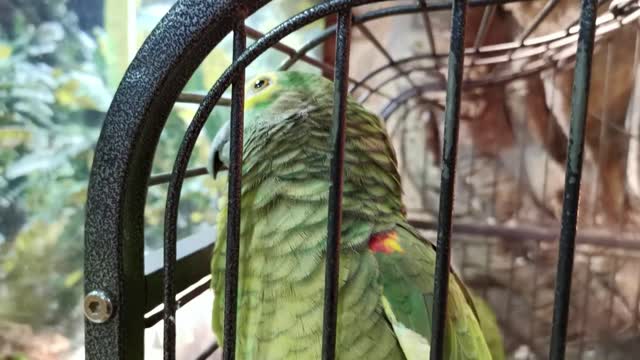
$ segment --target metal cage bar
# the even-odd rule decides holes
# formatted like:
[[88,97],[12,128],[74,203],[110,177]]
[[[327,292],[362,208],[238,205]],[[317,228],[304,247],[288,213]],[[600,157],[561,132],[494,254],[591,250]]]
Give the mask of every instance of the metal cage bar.
[[[227,244],[226,253],[225,287],[224,298],[225,302],[224,311],[224,333],[223,356],[225,360],[235,360],[238,279],[240,250],[241,190],[243,144],[244,93],[245,69],[241,67],[232,84],[232,96],[230,134],[230,158],[228,184]],[[246,35],[244,23],[245,12],[241,12],[234,27],[233,46],[233,60],[237,60],[246,47]]]
[[[148,187],[164,184],[169,182],[171,178],[171,173],[165,173],[163,174],[159,174],[151,176],[148,182]],[[197,168],[189,169],[185,174],[185,178],[197,177],[200,176],[207,175],[208,171],[206,167],[199,167]]]
[[[192,152],[199,133],[202,129],[207,118],[216,103],[220,98],[225,89],[244,71],[245,67],[258,57],[263,52],[274,45],[289,33],[313,21],[332,13],[350,9],[351,5],[366,3],[365,0],[334,0],[316,6],[310,11],[299,14],[273,29],[236,57],[233,63],[221,76],[202,101],[196,114],[188,127],[177,154],[167,195],[167,203],[165,217],[165,242],[175,242],[176,238],[177,217],[181,186],[184,180],[189,157]],[[225,358],[233,358],[225,348],[224,354]],[[235,93],[236,100],[232,100],[232,108],[239,98]],[[229,210],[231,211],[231,194]],[[225,320],[225,331],[228,326]],[[235,134],[231,134],[232,139]],[[225,342],[230,339],[225,338]]]
[[[432,26],[429,15],[427,9],[427,4],[425,0],[418,0],[419,6],[425,10],[420,12],[423,19],[423,23],[425,30],[427,39],[429,46],[429,51],[431,55],[435,57],[437,51],[434,39]],[[436,67],[438,67],[438,63],[436,59]]]
[[439,204],[436,259],[434,281],[434,297],[432,313],[431,340],[430,359],[444,359],[444,349],[445,321],[447,309],[448,287],[450,265],[452,218],[459,124],[459,118],[464,58],[464,44],[466,0],[453,0],[452,9],[452,19],[450,49],[448,64],[446,103],[445,109],[443,145],[441,169],[441,188]]
[[[291,47],[281,42],[279,42],[273,45],[272,49],[279,51],[288,56],[289,56],[289,61],[295,57],[294,63],[299,60],[304,62],[321,70],[324,72],[330,73],[335,72],[334,66],[329,63],[327,63],[309,56],[305,54],[301,54]],[[265,35],[259,31],[247,26],[247,33],[252,39],[257,39]],[[376,94],[388,98],[392,97],[377,90]],[[349,77],[346,79],[355,84],[357,80]],[[363,87],[371,91],[373,91],[366,83]],[[288,64],[288,61],[284,62]]]
[[[87,359],[139,359],[143,357],[144,347],[145,278],[144,271],[144,214],[145,200],[154,152],[173,104],[198,66],[210,52],[232,29],[231,19],[237,6],[243,6],[250,14],[266,4],[268,0],[224,0],[208,3],[195,0],[179,0],[162,20],[146,40],[131,63],[118,88],[106,116],[96,147],[88,190],[85,229],[85,306],[97,305],[92,294],[105,294],[100,300],[111,305],[109,315],[98,321],[87,315],[85,325],[85,355]],[[186,160],[178,159],[176,165],[186,167]]]
[[561,0],[549,0],[545,5],[543,9],[538,13],[530,25],[525,29],[523,31],[518,37],[518,42],[521,46],[528,38],[539,26],[542,22],[551,12],[560,1]]
[[[186,34],[179,42],[179,53],[161,57],[162,71],[147,85],[141,87],[138,77],[147,62],[162,46],[167,37],[158,31],[136,57],[116,95],[114,104],[124,103],[135,94],[140,95],[127,110],[112,105],[103,133],[105,138],[118,133],[119,125],[127,130],[123,145],[124,156],[114,163],[112,154],[102,136],[96,155],[89,196],[87,228],[87,262],[91,264],[115,254],[114,264],[108,264],[114,278],[89,272],[85,291],[102,290],[115,301],[115,318],[107,325],[87,323],[87,358],[95,358],[98,354],[121,358],[138,358],[142,353],[140,341],[144,322],[138,310],[146,306],[144,298],[135,300],[135,290],[145,279],[141,269],[142,215],[143,204],[137,190],[169,181],[165,222],[163,281],[164,359],[175,359],[175,317],[177,305],[175,279],[177,263],[176,220],[181,187],[185,178],[205,174],[204,168],[186,170],[188,159],[200,129],[214,105],[231,105],[231,161],[229,175],[229,208],[227,242],[227,264],[225,294],[224,359],[234,359],[239,247],[244,68],[270,46],[289,55],[291,63],[304,58],[311,47],[305,46],[296,52],[278,42],[289,33],[312,21],[336,12],[340,15],[334,30],[337,38],[336,61],[334,67],[334,108],[332,134],[331,180],[325,284],[325,297],[322,350],[324,359],[335,359],[343,165],[346,120],[345,116],[349,79],[349,49],[352,25],[395,14],[422,12],[426,16],[428,10],[442,10],[451,5],[453,10],[452,33],[449,55],[440,205],[437,227],[437,253],[433,313],[431,359],[442,359],[448,282],[451,232],[457,228],[452,223],[452,217],[461,88],[465,85],[462,78],[464,63],[464,29],[466,0],[456,0],[427,5],[423,0],[414,5],[373,11],[361,16],[352,17],[351,7],[370,2],[363,0],[333,0],[318,5],[290,19],[265,35],[252,32],[259,39],[246,51],[245,17],[267,2],[228,1],[220,3],[195,30],[187,17],[178,23]],[[582,7],[572,102],[571,129],[562,222],[550,359],[562,359],[564,355],[577,216],[591,60],[595,34],[596,0],[582,0]],[[184,138],[172,173],[149,177],[152,155],[140,155],[141,143],[155,146],[173,101],[200,103],[200,107]],[[230,31],[234,31],[234,62],[206,96],[191,94],[178,95],[188,76],[214,45]],[[185,4],[197,4],[196,0],[181,0],[162,24],[166,25],[186,13],[197,18],[199,13]],[[524,44],[522,38],[519,44],[512,44],[501,49],[474,45],[475,52],[508,52]],[[230,15],[210,41],[217,13]],[[368,86],[366,78],[357,82],[357,86],[376,92],[379,88]],[[232,99],[221,99],[222,92],[231,83]],[[492,5],[495,1],[469,0],[469,5]],[[415,89],[410,95],[416,96],[431,87],[418,88],[411,84]],[[408,76],[411,71],[399,68],[396,78]],[[112,180],[99,171],[111,167]],[[442,57],[434,52],[426,57],[437,61]],[[388,66],[399,66],[402,61],[391,61]],[[150,125],[154,115],[163,119]],[[103,219],[115,219],[105,226]],[[104,250],[99,250],[102,243],[108,244]],[[196,55],[185,61],[185,55]],[[103,197],[103,191],[114,191]],[[151,320],[158,321],[158,313]]]
[[344,148],[346,133],[346,114],[348,87],[349,61],[352,20],[352,13],[350,8],[338,12],[336,32],[336,60],[334,76],[334,98],[333,115],[330,140],[332,152],[331,163],[331,186],[329,190],[328,225],[326,264],[325,271],[325,284],[322,353],[323,360],[333,360],[336,356],[336,344],[338,299],[339,257],[341,235],[344,155]]
[[[225,274],[225,283],[233,286],[225,286],[225,323],[224,328],[225,344],[225,359],[231,360],[235,358],[236,303],[239,254],[240,198],[242,145],[243,111],[244,99],[244,66],[238,72],[232,86],[231,113],[231,123],[229,179],[229,193],[227,245],[227,270]],[[168,211],[167,215],[172,226],[166,227],[164,242],[163,293],[163,325],[164,331],[163,354],[164,360],[175,360],[175,321],[177,304],[174,283],[175,276],[177,239],[175,225],[177,220],[172,212]],[[233,60],[237,60],[246,47],[246,34],[244,26],[245,10],[237,11],[237,18],[233,24]],[[172,180],[168,192],[175,192],[177,188]],[[178,182],[185,181],[186,171]],[[174,201],[169,195],[166,203]]]
[[210,344],[202,353],[195,358],[195,360],[206,360],[219,348],[219,344],[217,342],[213,342],[215,343]]
[[[476,37],[473,47],[465,50],[465,54],[471,55],[476,54],[496,54],[489,58],[484,57],[479,60],[473,56],[465,66],[497,64],[512,59],[514,52],[528,46],[532,48],[525,54],[518,56],[518,59],[539,56],[555,42],[561,42],[573,36],[567,28],[562,34],[556,33],[525,45],[526,39],[549,14],[557,1],[550,0],[536,17],[533,23],[517,37],[521,40],[506,44],[481,46],[487,26],[491,20],[496,4],[491,5],[491,2],[477,0],[468,2],[469,6],[488,6],[483,15],[482,23]],[[354,84],[350,91],[352,93],[360,87],[368,91],[357,100],[362,103],[367,101],[372,94],[387,98],[392,104],[397,99],[380,91],[384,85],[402,76],[411,81],[409,74],[417,71],[428,72],[444,83],[444,76],[438,71],[439,61],[446,54],[439,54],[430,52],[392,61],[368,74],[365,78],[358,81],[350,77],[350,81]],[[302,61],[325,71],[334,72],[333,66],[307,56],[308,51],[316,47],[335,33],[335,24],[324,30],[320,34],[297,51],[281,42],[276,43],[271,47],[290,57],[279,68],[283,70],[290,68],[295,62]],[[418,0],[419,5],[411,6],[402,5],[370,11],[353,17],[353,24],[362,28],[366,22],[388,16],[444,10],[444,3],[427,5]],[[574,54],[567,53],[560,57],[554,56],[552,61],[542,61],[537,65],[526,70],[494,76],[487,79],[463,81],[463,87],[492,86],[519,78],[535,75]],[[382,81],[376,86],[367,85],[368,81],[390,67],[396,67],[400,73]],[[203,94],[181,93],[176,102],[199,104],[204,98]],[[435,61],[433,66],[402,70],[400,65],[427,59]],[[170,174],[152,175],[148,185],[153,186],[168,182]],[[602,30],[601,35],[620,28],[619,20],[611,17],[602,20],[615,25]],[[186,176],[187,178],[206,174],[206,168],[201,167],[188,170]],[[254,39],[262,38],[264,34],[247,26],[247,36]],[[227,98],[220,98],[216,105],[230,106],[231,100]],[[620,13],[623,23],[634,15],[627,11]],[[415,92],[413,96],[420,96],[420,92],[430,89]],[[503,3],[522,0],[508,0]],[[412,84],[413,89],[420,88]],[[574,24],[578,23],[579,17]]]
[[[198,104],[203,100],[204,97],[205,96],[201,94],[191,93],[182,92],[184,93],[181,93],[176,101],[177,102],[183,103]],[[230,106],[231,104],[231,99],[226,98],[222,98],[218,101],[217,105],[222,106]]]
[[582,0],[579,36],[577,47],[576,63],[575,67],[571,109],[571,121],[569,138],[564,191],[564,196],[557,268],[551,342],[549,356],[551,360],[564,360],[568,319],[576,233],[578,205],[579,201],[586,122],[591,68],[595,34],[595,22],[597,14],[597,0]]

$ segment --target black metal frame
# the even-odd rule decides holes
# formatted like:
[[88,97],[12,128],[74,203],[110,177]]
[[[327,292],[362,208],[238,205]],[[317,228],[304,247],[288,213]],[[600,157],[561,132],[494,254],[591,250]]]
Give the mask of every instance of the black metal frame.
[[434,297],[432,314],[431,341],[430,359],[442,359],[444,355],[444,333],[447,305],[450,264],[450,244],[453,208],[453,202],[459,126],[459,118],[464,58],[464,41],[466,0],[453,0],[450,50],[449,54],[444,129],[444,139],[441,168],[441,186],[438,218],[437,249],[434,280]]
[[565,350],[569,305],[575,248],[575,242],[583,156],[591,67],[595,35],[595,24],[597,13],[597,0],[583,0],[582,4],[580,24],[580,32],[578,42],[572,97],[571,120],[565,181],[565,188],[562,216],[562,226],[560,236],[554,312],[550,352],[550,359],[563,359]]
[[[477,37],[473,49],[464,51],[464,13],[467,6],[493,5],[517,0],[457,0],[428,4],[424,1],[377,10],[353,17],[350,8],[375,1],[367,0],[329,0],[296,15],[264,35],[244,25],[244,19],[270,1],[231,0],[211,1],[179,0],[151,34],[134,59],[120,85],[108,113],[96,150],[88,194],[85,246],[85,292],[103,291],[114,304],[114,312],[109,320],[101,323],[86,321],[86,354],[88,359],[143,358],[143,329],[160,320],[159,312],[145,319],[143,315],[159,304],[159,281],[163,282],[164,359],[175,359],[175,314],[178,302],[186,302],[208,287],[202,286],[176,302],[176,294],[190,285],[188,276],[180,274],[185,265],[192,264],[200,278],[208,273],[208,262],[201,264],[211,251],[213,243],[200,237],[177,241],[177,218],[181,187],[185,178],[206,174],[203,168],[187,170],[187,165],[198,135],[214,106],[231,106],[231,148],[225,296],[224,358],[235,359],[235,321],[239,241],[244,69],[267,49],[274,48],[291,56],[280,68],[287,69],[299,60],[334,72],[334,114],[331,140],[333,147],[328,233],[323,346],[323,359],[335,359],[339,231],[341,222],[342,174],[344,152],[345,102],[347,93],[362,88],[368,91],[363,101],[373,94],[389,98],[389,104],[382,112],[385,119],[410,99],[430,91],[442,91],[441,83],[416,86],[408,75],[413,71],[432,71],[438,68],[442,55],[434,52],[395,61],[387,54],[388,64],[361,80],[351,79],[348,74],[350,31],[357,25],[375,46],[376,40],[363,23],[380,17],[422,12],[429,42],[434,43],[427,12],[452,9],[453,15],[446,93],[444,139],[442,154],[441,196],[437,230],[437,253],[431,359],[442,359],[450,250],[454,187],[456,163],[460,97],[462,86],[485,86],[536,73],[572,55],[555,55],[533,68],[487,80],[468,82],[462,80],[465,56],[483,54],[482,58],[473,58],[470,65],[492,64],[544,53],[552,42],[575,41],[575,32],[527,42],[528,37],[544,18],[544,14],[513,44],[483,47]],[[576,220],[584,141],[584,130],[591,59],[594,44],[597,0],[583,0],[577,49],[571,122],[559,256],[552,341],[550,359],[563,359],[576,230]],[[153,153],[171,108],[176,101],[199,103],[199,108],[184,136],[172,173],[150,176]],[[169,181],[165,219],[164,265],[146,263],[142,256],[144,206],[147,187]],[[189,78],[211,50],[232,30],[234,34],[234,61],[205,96],[180,93]],[[279,42],[287,34],[331,14],[338,14],[338,23],[297,51]],[[404,77],[413,87],[394,99],[383,93],[380,85],[373,86],[366,83],[389,67],[397,69],[393,79]],[[335,66],[325,64],[305,54],[335,33],[337,39]],[[403,69],[398,65],[431,58],[434,66]],[[232,99],[220,98],[229,85],[232,89]],[[246,35],[257,40],[245,50]],[[483,17],[483,24],[493,15],[490,9]],[[621,27],[614,23],[601,34]],[[551,0],[545,11],[557,1]],[[215,351],[215,344],[206,351]]]

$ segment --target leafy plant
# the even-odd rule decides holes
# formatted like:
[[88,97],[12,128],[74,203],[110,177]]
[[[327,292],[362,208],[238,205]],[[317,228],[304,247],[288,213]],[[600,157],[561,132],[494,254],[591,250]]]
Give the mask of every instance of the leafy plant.
[[70,315],[81,297],[84,207],[86,187],[95,140],[112,95],[106,86],[95,61],[97,47],[94,40],[78,29],[75,15],[67,10],[64,1],[10,1],[9,9],[0,16],[0,220],[0,317],[40,327],[45,326],[66,327],[79,319]]
[[[10,323],[28,324],[36,330],[52,328],[69,336],[76,335],[82,324],[79,302],[82,296],[84,217],[88,180],[95,146],[103,120],[122,72],[122,47],[116,46],[124,35],[115,26],[96,30],[91,34],[83,32],[78,25],[77,17],[67,6],[67,0],[0,0],[0,318]],[[191,234],[203,223],[214,223],[218,201],[217,194],[226,187],[224,180],[213,181],[209,176],[186,180],[183,187],[178,225],[179,237]],[[171,171],[183,135],[198,106],[177,104],[168,119],[154,158],[153,174]],[[204,93],[231,62],[230,36],[211,53],[187,85],[186,91]],[[167,189],[166,185],[149,188],[145,216],[145,242],[148,249],[160,247]],[[174,1],[145,0],[139,3],[136,39],[139,45]],[[251,25],[264,32],[310,2],[293,0],[266,8],[248,20]],[[209,143],[219,127],[229,116],[229,108],[215,107],[192,156],[191,166],[203,166],[206,160]],[[248,69],[248,76],[277,66],[285,58],[280,53],[269,51]],[[285,39],[287,43],[298,46],[307,40],[312,31],[303,31]],[[110,13],[105,16],[114,20],[118,14]],[[307,30],[318,29],[317,24]],[[113,10],[118,6],[104,7]]]

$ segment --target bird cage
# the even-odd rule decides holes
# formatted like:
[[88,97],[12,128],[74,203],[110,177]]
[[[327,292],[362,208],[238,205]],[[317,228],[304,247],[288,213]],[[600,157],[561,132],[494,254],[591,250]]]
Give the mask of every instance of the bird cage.
[[[268,1],[229,0],[221,1],[178,0],[149,36],[129,66],[111,104],[96,148],[88,194],[85,245],[85,338],[87,359],[143,359],[145,329],[163,320],[165,359],[175,359],[177,309],[209,288],[210,258],[215,239],[215,228],[187,237],[178,237],[178,214],[181,191],[190,178],[207,175],[205,164],[190,168],[190,158],[200,133],[215,106],[231,108],[231,163],[229,172],[226,299],[237,299],[243,106],[245,69],[268,50],[287,55],[281,71],[304,65],[335,81],[332,153],[331,163],[326,277],[322,358],[335,359],[338,255],[345,134],[345,102],[348,94],[379,115],[385,122],[398,155],[409,221],[437,245],[431,359],[442,359],[449,264],[495,309],[509,359],[632,359],[637,352],[640,296],[640,240],[633,235],[640,227],[637,204],[640,193],[638,132],[635,80],[640,48],[637,26],[640,7],[636,1],[492,0],[410,1],[337,0],[321,1],[263,33],[245,24],[259,9],[273,5]],[[198,110],[187,128],[170,174],[151,174],[153,155],[173,105],[182,102],[198,104]],[[205,95],[182,92],[194,72],[226,36],[233,36],[233,61]],[[145,200],[150,186],[167,185],[163,249],[145,254]],[[212,344],[199,358],[204,359],[221,346],[226,360],[235,358],[236,301],[225,301],[225,344]],[[324,20],[325,28],[302,46],[292,48],[283,38],[312,23]],[[314,49],[324,49],[323,58],[313,55]]]

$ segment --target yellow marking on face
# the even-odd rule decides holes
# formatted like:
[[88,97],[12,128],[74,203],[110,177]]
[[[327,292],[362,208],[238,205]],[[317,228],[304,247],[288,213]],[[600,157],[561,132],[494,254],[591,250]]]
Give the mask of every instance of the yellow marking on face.
[[250,109],[254,107],[259,103],[268,99],[273,93],[273,92],[277,87],[277,79],[274,73],[265,73],[254,78],[248,82],[245,88],[245,109]]

